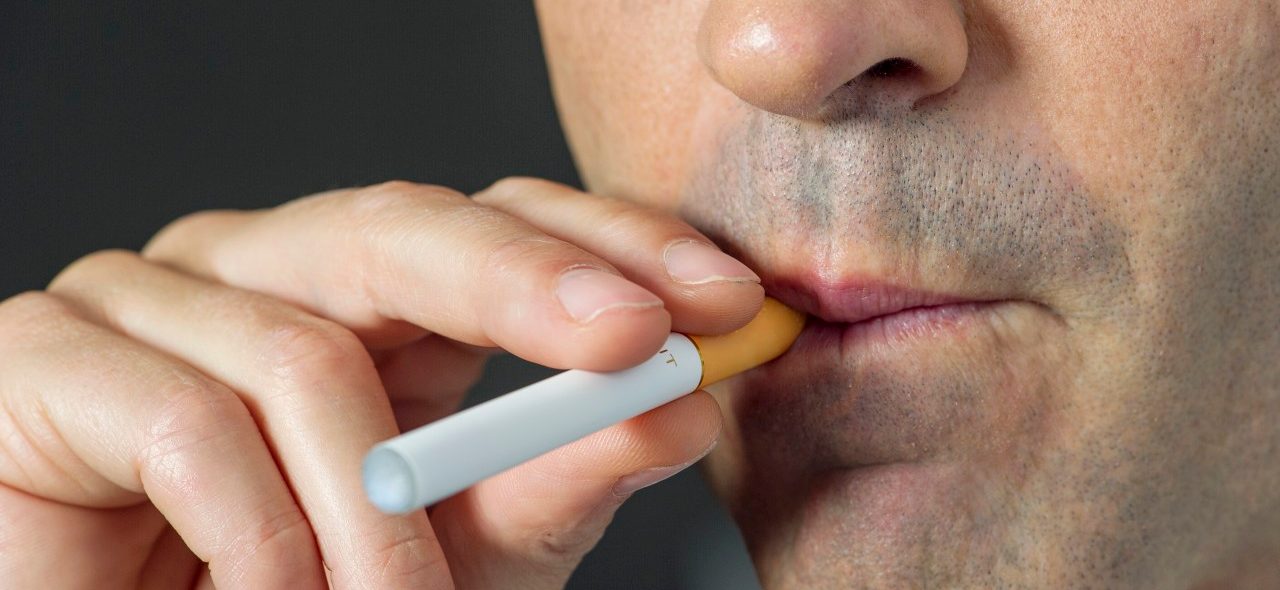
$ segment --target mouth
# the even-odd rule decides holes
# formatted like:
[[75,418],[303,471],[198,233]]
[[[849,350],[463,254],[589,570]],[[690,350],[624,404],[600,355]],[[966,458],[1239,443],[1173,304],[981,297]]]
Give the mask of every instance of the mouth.
[[976,434],[1002,428],[1001,421],[1017,414],[993,403],[1021,405],[1040,371],[1031,369],[1037,356],[1030,354],[1044,328],[1053,329],[1052,315],[1042,304],[1015,297],[953,289],[948,291],[881,280],[791,280],[765,275],[766,292],[810,317],[798,340],[779,358],[742,376],[731,397],[735,416],[754,462],[801,477],[824,469],[837,471],[904,462],[931,462],[964,446],[958,442]]
[[834,282],[772,279],[767,289],[771,295],[793,308],[806,313],[810,318],[799,339],[788,354],[802,355],[820,348],[825,349],[835,346],[841,356],[859,351],[882,349],[903,341],[946,337],[970,322],[1003,305],[1019,302],[1008,298],[986,298],[905,287],[881,281],[852,281]]

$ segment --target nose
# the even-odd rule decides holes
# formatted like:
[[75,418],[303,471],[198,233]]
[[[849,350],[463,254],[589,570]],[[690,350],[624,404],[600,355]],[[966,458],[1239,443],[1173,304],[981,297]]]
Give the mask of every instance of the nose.
[[968,51],[963,12],[956,0],[711,0],[699,26],[698,49],[702,61],[721,85],[756,107],[795,118],[816,118],[847,89],[859,89],[857,96],[909,105],[953,87],[964,72]]

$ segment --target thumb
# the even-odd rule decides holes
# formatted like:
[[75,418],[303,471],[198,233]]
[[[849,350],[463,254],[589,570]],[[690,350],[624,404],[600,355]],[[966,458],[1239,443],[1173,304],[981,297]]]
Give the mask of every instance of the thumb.
[[718,406],[709,394],[699,391],[599,432],[487,480],[435,506],[430,517],[442,545],[458,588],[561,588],[584,555],[597,543],[617,509],[633,492],[678,473],[706,455],[718,440],[722,420]]

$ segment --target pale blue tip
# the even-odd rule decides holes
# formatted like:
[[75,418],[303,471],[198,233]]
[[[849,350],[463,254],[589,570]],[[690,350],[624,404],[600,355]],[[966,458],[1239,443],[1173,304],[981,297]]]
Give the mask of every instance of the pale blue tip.
[[362,469],[363,486],[367,496],[373,505],[385,513],[397,514],[406,513],[418,508],[415,504],[415,487],[412,469],[399,453],[384,447],[375,447],[364,459]]

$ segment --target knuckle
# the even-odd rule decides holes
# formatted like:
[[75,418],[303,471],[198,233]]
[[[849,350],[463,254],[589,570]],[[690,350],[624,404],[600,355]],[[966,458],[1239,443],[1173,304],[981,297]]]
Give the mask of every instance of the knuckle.
[[398,179],[393,179],[366,187],[363,192],[373,192],[410,195],[430,195],[437,194],[462,196],[459,192],[444,186],[426,183],[420,183]]
[[54,292],[75,287],[90,282],[106,273],[118,273],[129,268],[140,260],[139,254],[131,251],[120,249],[108,249],[91,253],[76,260],[61,271],[50,283],[49,290]]
[[442,553],[435,549],[433,542],[423,535],[415,531],[405,531],[380,544],[372,554],[374,571],[379,572],[382,583],[390,583],[397,580],[409,580],[420,579],[426,574],[443,572],[448,567]]
[[500,242],[510,239],[516,239],[534,235],[541,237],[550,237],[532,230],[523,222],[518,220],[504,212],[497,209],[485,206],[471,206],[456,209],[447,221],[446,227],[461,227],[492,240]]
[[549,194],[564,189],[563,185],[547,180],[533,177],[519,176],[513,176],[500,179],[485,189],[476,194],[473,198],[477,202],[487,204],[499,204],[506,201],[528,198],[536,194]]
[[593,266],[603,268],[609,268],[606,264],[587,255],[577,248],[550,236],[536,234],[500,237],[488,252],[482,268],[495,277],[503,277],[510,273],[531,269],[537,272],[558,273],[571,266]]
[[415,221],[425,218],[441,221],[443,227],[453,212],[475,208],[467,197],[456,191],[441,186],[416,184],[403,181],[391,181],[382,184],[369,187],[341,196],[340,215],[353,231],[352,235],[361,249],[374,248],[375,258],[379,258],[379,246],[404,234],[406,228],[412,227]]
[[48,331],[63,322],[58,321],[73,316],[70,306],[55,295],[42,291],[28,291],[12,297],[0,303],[0,338],[0,342],[16,342],[27,339],[34,334]]
[[280,322],[268,329],[268,337],[264,339],[264,348],[261,356],[267,368],[276,379],[287,384],[294,384],[319,381],[369,364],[368,354],[363,345],[353,333],[337,324],[318,319],[295,321]]
[[247,330],[264,330],[279,323],[299,317],[307,317],[305,313],[283,302],[268,295],[231,287],[216,286],[195,291],[189,295],[189,303],[192,308],[206,310],[218,320],[237,324]]
[[214,556],[210,559],[211,567],[220,567],[230,572],[242,571],[251,559],[269,563],[288,562],[299,550],[312,542],[312,532],[309,523],[296,506],[290,504],[286,509],[259,520],[255,525],[247,528],[217,550]]
[[639,234],[648,235],[666,236],[670,239],[677,237],[698,237],[698,233],[685,223],[668,213],[654,209],[617,201],[610,201],[608,214],[602,216],[602,222],[598,231],[607,238],[625,239]]
[[430,204],[466,201],[466,196],[456,191],[443,186],[414,183],[400,180],[393,180],[358,190],[345,197],[353,215],[358,219],[379,219],[388,215],[396,216]]
[[205,210],[186,214],[170,222],[154,235],[142,249],[141,254],[144,258],[164,257],[178,250],[179,246],[187,241],[190,235],[197,233],[197,228],[206,226],[225,218],[230,212],[223,210]]
[[27,291],[14,296],[0,303],[0,322],[7,320],[11,322],[16,321],[20,322],[31,319],[41,319],[51,315],[55,315],[66,311],[66,305],[55,296],[43,291]]
[[246,408],[236,395],[224,386],[208,379],[181,371],[175,370],[158,392],[161,402],[154,414],[150,416],[146,434],[148,442],[139,452],[138,462],[145,471],[153,473],[192,473],[180,465],[189,461],[195,450],[210,442],[226,437],[238,438],[256,430]]
[[557,526],[544,529],[530,540],[530,545],[525,554],[528,562],[548,573],[560,573],[570,571],[577,567],[584,555],[599,542],[604,532],[603,528],[579,526],[575,527]]

